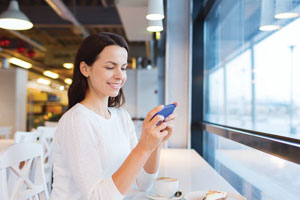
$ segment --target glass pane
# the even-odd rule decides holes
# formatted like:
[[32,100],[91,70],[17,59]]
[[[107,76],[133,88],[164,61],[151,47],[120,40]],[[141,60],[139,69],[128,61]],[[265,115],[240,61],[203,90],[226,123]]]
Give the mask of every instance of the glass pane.
[[[217,1],[206,18],[204,26],[204,119],[209,122],[270,133],[300,139],[300,56],[298,56],[300,52],[300,17],[280,19],[276,19],[277,14],[285,8],[288,13],[300,14],[300,1],[278,0],[274,1],[268,0],[229,0],[225,1]],[[270,31],[260,31],[268,28]]]
[[299,199],[300,193],[300,180],[297,175],[300,174],[300,166],[251,148],[219,136],[206,132],[204,134],[204,142],[205,146],[204,157],[236,190],[250,200],[264,200]]
[[226,83],[227,106],[227,120],[230,122],[231,126],[241,126],[246,128],[252,128],[251,125],[251,68],[250,63],[251,59],[249,49],[231,61],[225,66],[226,74],[226,78],[225,85]]

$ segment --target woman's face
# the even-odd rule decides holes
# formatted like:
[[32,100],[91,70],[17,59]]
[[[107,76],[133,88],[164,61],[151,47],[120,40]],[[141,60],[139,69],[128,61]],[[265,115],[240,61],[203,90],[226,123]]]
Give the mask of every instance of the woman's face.
[[118,95],[119,91],[124,84],[127,78],[126,71],[128,55],[127,50],[124,48],[116,45],[112,45],[104,48],[98,56],[97,60],[91,66],[87,67],[89,89],[94,92],[96,92],[96,95],[102,97],[115,97]]

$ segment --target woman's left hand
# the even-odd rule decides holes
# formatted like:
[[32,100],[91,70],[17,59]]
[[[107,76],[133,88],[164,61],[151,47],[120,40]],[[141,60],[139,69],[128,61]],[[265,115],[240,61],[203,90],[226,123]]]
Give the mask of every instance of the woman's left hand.
[[167,126],[163,131],[165,130],[169,133],[163,138],[162,142],[164,142],[169,139],[170,136],[172,135],[174,126],[174,121],[177,116],[176,113],[174,113],[169,116],[168,117],[166,120]]

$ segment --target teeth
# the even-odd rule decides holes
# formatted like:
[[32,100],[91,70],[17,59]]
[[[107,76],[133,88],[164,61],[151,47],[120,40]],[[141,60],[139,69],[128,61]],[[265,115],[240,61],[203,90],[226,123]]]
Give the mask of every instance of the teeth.
[[121,87],[121,84],[117,83],[118,84],[113,83],[109,83],[109,85],[112,85],[110,86],[116,89]]

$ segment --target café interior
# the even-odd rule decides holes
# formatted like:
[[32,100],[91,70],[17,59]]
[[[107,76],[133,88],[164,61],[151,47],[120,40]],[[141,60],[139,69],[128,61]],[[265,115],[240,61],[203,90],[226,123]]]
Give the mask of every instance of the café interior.
[[[122,108],[128,111],[135,126],[136,135],[139,139],[146,114],[156,106],[177,102],[174,133],[163,146],[160,163],[159,176],[173,177],[179,180],[178,190],[181,196],[168,199],[197,199],[203,192],[211,190],[228,192],[228,199],[266,200],[287,199],[300,199],[300,77],[300,21],[300,0],[99,0],[0,0],[0,199],[17,199],[19,190],[30,190],[44,195],[35,195],[36,199],[48,199],[52,189],[53,175],[53,136],[59,120],[68,109],[68,89],[72,83],[74,60],[78,47],[87,36],[103,32],[110,32],[123,36],[129,44],[127,75],[127,81],[123,88],[126,100]],[[43,165],[40,172],[45,179],[42,191],[37,192],[33,180],[28,184],[24,178],[17,183],[8,176],[11,168],[4,163],[22,153],[22,148],[37,152],[41,150]],[[142,192],[133,188],[124,199],[162,199],[149,192]],[[19,23],[8,21],[17,18]],[[10,148],[17,146],[14,153]],[[26,186],[18,187],[25,182]]]

